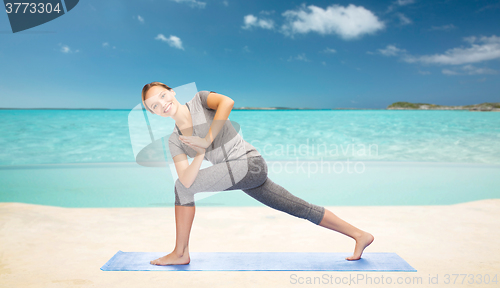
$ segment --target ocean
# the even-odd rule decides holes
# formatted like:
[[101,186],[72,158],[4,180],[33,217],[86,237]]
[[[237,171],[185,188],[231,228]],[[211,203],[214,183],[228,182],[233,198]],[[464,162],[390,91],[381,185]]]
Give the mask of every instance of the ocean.
[[[443,111],[354,110],[233,110],[229,119],[241,127],[240,133],[246,141],[254,145],[268,163],[270,178],[294,194],[318,205],[428,205],[449,204],[498,197],[500,162],[500,112]],[[0,110],[0,202],[19,202],[67,207],[157,207],[173,205],[173,186],[175,176],[168,164],[163,167],[144,167],[135,162],[134,132],[139,128],[131,129],[130,116],[131,110]],[[197,205],[226,206],[253,206],[261,204],[239,190],[217,193],[197,201]],[[173,119],[155,119],[167,122],[164,135],[172,132]]]

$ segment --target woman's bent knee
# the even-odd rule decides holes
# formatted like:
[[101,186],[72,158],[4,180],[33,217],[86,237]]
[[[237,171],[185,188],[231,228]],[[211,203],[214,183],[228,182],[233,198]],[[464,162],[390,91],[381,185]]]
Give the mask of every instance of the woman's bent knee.
[[248,189],[259,187],[261,186],[267,181],[268,177],[268,169],[267,164],[261,155],[260,157],[252,157],[250,161],[249,162],[249,171],[252,175],[252,179],[253,185]]
[[186,206],[190,207],[194,206],[194,194],[190,193],[182,184],[178,179],[174,188],[175,198],[175,205],[182,206]]

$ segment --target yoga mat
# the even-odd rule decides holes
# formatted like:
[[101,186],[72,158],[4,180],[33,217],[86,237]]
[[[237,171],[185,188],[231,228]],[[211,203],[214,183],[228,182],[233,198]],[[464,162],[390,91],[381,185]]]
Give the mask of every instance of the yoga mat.
[[396,253],[370,252],[364,252],[360,260],[352,261],[344,260],[353,253],[294,252],[190,252],[190,264],[184,265],[175,265],[159,266],[150,264],[151,261],[169,254],[164,252],[126,252],[119,251],[100,269],[104,271],[371,271],[418,272]]

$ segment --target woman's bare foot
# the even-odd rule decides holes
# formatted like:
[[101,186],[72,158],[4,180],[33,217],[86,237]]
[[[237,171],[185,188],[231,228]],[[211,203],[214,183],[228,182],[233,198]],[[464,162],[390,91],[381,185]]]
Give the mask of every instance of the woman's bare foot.
[[374,239],[374,236],[369,233],[363,231],[363,233],[359,237],[355,239],[356,241],[355,250],[353,255],[344,259],[349,260],[351,261],[354,260],[358,260],[360,259],[364,249],[372,243]]
[[190,258],[188,253],[185,253],[181,256],[174,251],[167,255],[152,261],[150,261],[150,264],[157,265],[182,265],[189,264],[190,262]]

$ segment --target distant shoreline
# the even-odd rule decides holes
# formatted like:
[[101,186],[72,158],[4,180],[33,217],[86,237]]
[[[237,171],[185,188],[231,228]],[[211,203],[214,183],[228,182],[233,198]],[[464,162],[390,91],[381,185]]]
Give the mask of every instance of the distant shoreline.
[[[451,106],[439,105],[424,103],[396,102],[385,108],[327,108],[323,109],[307,108],[272,107],[244,107],[234,108],[231,110],[246,111],[295,111],[300,110],[309,111],[316,110],[314,111],[339,110],[450,110],[473,111],[500,111],[500,103],[485,103],[461,106]],[[122,109],[100,108],[0,108],[0,110],[95,110],[118,111],[129,111],[132,109]]]
[[388,110],[455,110],[478,111],[495,111],[500,112],[500,103],[489,103],[485,102],[485,103],[469,105],[459,106],[449,106],[424,103],[399,102],[395,102],[387,107]]
[[[240,108],[234,108],[231,110],[240,110],[244,111],[251,110],[260,110],[264,111],[271,110],[388,110],[385,108],[329,108],[325,109],[303,108],[298,108],[276,107],[244,107]],[[0,110],[120,110],[129,111],[132,109],[121,109],[99,108],[0,108]]]

